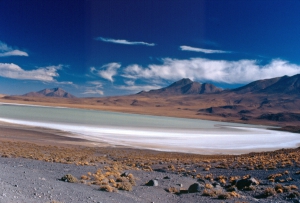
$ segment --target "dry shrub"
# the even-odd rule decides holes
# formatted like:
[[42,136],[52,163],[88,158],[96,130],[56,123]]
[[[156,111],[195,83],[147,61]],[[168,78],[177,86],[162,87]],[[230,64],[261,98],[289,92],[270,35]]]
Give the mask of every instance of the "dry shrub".
[[213,185],[212,185],[208,183],[206,183],[205,186],[206,189],[210,189],[213,188]]
[[86,175],[82,175],[81,178],[81,180],[89,180],[90,178]]
[[179,189],[174,187],[171,187],[167,189],[168,192],[176,194],[180,193],[180,190]]
[[116,179],[116,182],[129,182],[129,180],[125,177],[120,177]]
[[67,182],[74,183],[78,182],[77,178],[70,174],[67,174],[61,178],[61,180]]
[[175,165],[168,165],[168,169],[172,171],[175,171],[177,169],[173,166]]
[[240,179],[240,176],[231,176],[229,179],[230,184],[231,183],[236,180]]
[[[276,184],[274,188],[276,191],[277,192],[279,190],[281,190],[283,193],[284,187],[280,184]],[[279,191],[278,193],[280,193]]]
[[262,196],[267,197],[271,196],[275,196],[276,194],[276,192],[274,188],[269,187],[267,188],[263,191]]
[[213,178],[213,174],[207,174],[207,176],[206,174],[204,178],[208,180],[212,180]]
[[117,184],[117,188],[121,190],[130,191],[132,191],[132,187],[131,183],[127,182],[118,182]]
[[218,199],[224,199],[237,198],[241,196],[236,192],[233,191],[233,192],[222,193],[218,195]]
[[220,190],[212,189],[204,189],[203,193],[202,194],[203,196],[216,197],[221,194],[222,194],[224,193]]
[[128,177],[129,181],[131,184],[131,185],[135,186],[136,185],[135,178],[133,175],[134,174],[129,174]]
[[100,187],[100,190],[110,192],[115,192],[116,191],[115,188],[114,188],[109,185],[104,185]]

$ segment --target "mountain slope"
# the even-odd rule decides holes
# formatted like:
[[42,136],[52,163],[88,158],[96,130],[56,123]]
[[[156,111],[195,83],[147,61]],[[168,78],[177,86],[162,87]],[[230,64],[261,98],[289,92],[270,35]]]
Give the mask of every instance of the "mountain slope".
[[290,76],[286,76],[268,79],[255,81],[250,83],[249,84],[236,89],[234,89],[231,91],[239,94],[254,93],[277,94],[296,94],[300,93],[300,74],[296,74],[298,75]]
[[193,81],[187,78],[185,78],[180,80],[173,83],[167,87],[156,90],[151,90],[147,92],[144,91],[138,94],[143,95],[156,95],[167,96],[186,95],[196,95],[200,94],[213,93],[220,92],[223,90],[211,84],[205,83],[202,84],[197,82],[193,82]]
[[33,97],[52,97],[69,98],[76,98],[75,96],[67,92],[60,88],[55,88],[51,89],[46,89],[36,92],[30,92],[26,94],[22,95],[24,96]]

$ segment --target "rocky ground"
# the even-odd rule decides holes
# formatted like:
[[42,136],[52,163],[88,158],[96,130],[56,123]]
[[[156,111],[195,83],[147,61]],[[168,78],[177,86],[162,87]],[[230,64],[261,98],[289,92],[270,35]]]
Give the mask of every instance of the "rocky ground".
[[[227,160],[222,157],[211,156],[200,157],[196,155],[159,153],[150,151],[135,154],[133,149],[121,149],[128,152],[120,156],[114,155],[113,150],[120,152],[118,148],[106,151],[107,156],[97,152],[102,158],[97,161],[91,161],[90,157],[81,157],[82,161],[66,162],[67,157],[60,156],[60,160],[36,160],[35,154],[30,158],[18,158],[16,154],[11,154],[2,151],[0,161],[0,202],[94,202],[177,202],[299,202],[300,175],[297,156],[300,150],[283,150],[264,154],[260,153],[234,157],[228,156]],[[267,163],[260,169],[255,164],[255,160],[273,156],[275,163],[271,165]],[[11,148],[15,147],[17,143],[10,143]],[[59,147],[58,153],[64,149]],[[22,143],[25,149],[27,143]],[[279,162],[278,157],[283,157]],[[253,163],[253,168],[248,167]],[[151,155],[145,157],[145,153]]]
[[284,149],[271,152],[252,153],[243,155],[202,155],[144,150],[106,146],[102,144],[91,147],[92,143],[79,139],[64,137],[61,132],[12,126],[1,126],[0,131],[0,203],[15,202],[19,203],[43,202],[41,203],[106,202],[143,202],[147,203],[154,202],[170,203],[179,202],[293,202],[299,202],[300,196],[299,190],[300,186],[300,148],[294,149]]

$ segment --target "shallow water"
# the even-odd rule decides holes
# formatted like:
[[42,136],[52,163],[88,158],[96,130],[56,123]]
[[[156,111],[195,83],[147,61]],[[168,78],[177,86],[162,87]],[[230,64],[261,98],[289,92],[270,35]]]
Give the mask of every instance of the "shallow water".
[[61,130],[75,134],[75,135],[91,141],[104,141],[114,145],[122,145],[139,148],[143,148],[159,150],[209,154],[218,153],[239,153],[245,150],[252,151],[296,147],[300,140],[298,134],[276,131],[267,130],[265,126],[260,126],[202,120],[154,116],[130,114],[67,108],[62,108],[35,106],[16,105],[0,104],[0,121]]

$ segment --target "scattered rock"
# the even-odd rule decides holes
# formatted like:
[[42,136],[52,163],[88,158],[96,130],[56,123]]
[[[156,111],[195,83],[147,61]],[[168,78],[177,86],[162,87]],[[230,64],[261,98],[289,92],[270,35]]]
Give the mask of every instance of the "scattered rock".
[[147,183],[145,184],[148,186],[158,186],[158,181],[156,180],[151,180]]
[[198,182],[205,184],[206,184],[206,181],[204,179],[198,178],[197,181]]
[[121,177],[127,177],[129,174],[129,172],[123,172],[125,173],[121,174]]
[[191,193],[202,192],[204,188],[204,186],[202,184],[198,183],[193,183],[195,184],[190,185],[188,189],[188,192]]
[[247,179],[241,179],[237,180],[235,186],[236,184],[236,187],[240,190],[244,190],[242,189],[249,188],[251,186],[255,186],[259,184],[259,182],[254,178],[249,178]]

